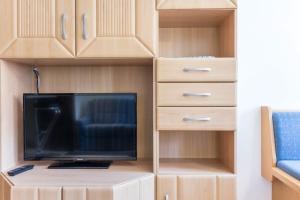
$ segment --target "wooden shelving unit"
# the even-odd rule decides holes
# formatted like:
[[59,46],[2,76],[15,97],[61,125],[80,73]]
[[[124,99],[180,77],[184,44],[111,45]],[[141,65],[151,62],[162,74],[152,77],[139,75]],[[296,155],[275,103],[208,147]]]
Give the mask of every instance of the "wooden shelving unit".
[[[157,62],[156,96],[157,113],[156,154],[155,158],[157,177],[157,199],[161,200],[165,198],[174,199],[206,199],[213,200],[218,198],[227,200],[236,199],[235,175],[236,171],[236,74],[236,18],[235,1],[217,1],[211,2],[195,1],[161,0],[159,4],[159,52]],[[212,7],[204,7],[208,4]]]
[[[162,200],[168,199],[173,200],[197,199],[214,200],[236,200],[236,87],[237,77],[236,54],[236,12],[237,4],[235,0],[108,0],[95,0],[88,2],[84,0],[64,0],[60,1],[50,0],[35,1],[31,0],[0,0],[0,107],[0,142],[0,166],[2,173],[0,179],[0,189],[4,194],[0,196],[0,200],[62,200],[95,200],[99,198],[110,200]],[[23,93],[35,92],[32,70],[34,66],[38,66],[41,74],[41,92],[50,93],[66,92],[83,93],[118,92],[134,92],[138,94],[138,162],[119,162],[114,164],[111,169],[92,177],[93,171],[82,170],[78,176],[71,172],[59,171],[49,171],[45,169],[46,163],[37,163],[38,167],[34,171],[12,178],[7,176],[4,172],[23,163],[23,137],[22,101]]]

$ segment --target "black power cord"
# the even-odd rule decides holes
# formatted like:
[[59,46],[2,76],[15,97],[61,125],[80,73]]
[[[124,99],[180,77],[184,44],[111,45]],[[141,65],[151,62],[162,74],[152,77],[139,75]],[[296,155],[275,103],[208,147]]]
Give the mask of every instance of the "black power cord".
[[34,76],[35,74],[36,82],[36,93],[39,94],[40,88],[40,74],[38,68],[39,67],[34,67],[33,70]]

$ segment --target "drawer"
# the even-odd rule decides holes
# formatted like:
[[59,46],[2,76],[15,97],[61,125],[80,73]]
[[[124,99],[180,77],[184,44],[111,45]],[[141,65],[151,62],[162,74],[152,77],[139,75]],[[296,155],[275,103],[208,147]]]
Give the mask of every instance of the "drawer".
[[157,176],[157,200],[177,200],[177,176],[169,175],[171,176],[165,175],[163,176]]
[[223,58],[201,59],[192,58],[186,59],[177,59],[161,58],[157,60],[157,78],[158,82],[223,82],[231,82],[236,81],[236,62],[234,58]]
[[157,113],[158,117],[158,121],[157,125],[159,130],[211,130],[220,131],[225,130],[223,131],[235,130],[236,112],[235,108],[225,107],[158,107]]
[[159,83],[157,90],[158,106],[236,106],[236,89],[234,83]]

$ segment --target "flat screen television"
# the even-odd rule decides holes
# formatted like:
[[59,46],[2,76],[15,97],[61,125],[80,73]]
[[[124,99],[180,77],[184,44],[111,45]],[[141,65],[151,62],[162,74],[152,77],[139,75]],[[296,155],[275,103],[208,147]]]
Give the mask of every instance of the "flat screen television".
[[[24,159],[27,161],[46,160],[63,161],[55,164],[49,167],[56,168],[75,167],[73,168],[90,167],[95,168],[108,167],[111,161],[120,160],[137,160],[137,95],[134,93],[100,93],[98,94],[24,94],[23,100],[24,134]],[[92,161],[106,161],[104,165],[96,165],[90,163],[97,163]]]

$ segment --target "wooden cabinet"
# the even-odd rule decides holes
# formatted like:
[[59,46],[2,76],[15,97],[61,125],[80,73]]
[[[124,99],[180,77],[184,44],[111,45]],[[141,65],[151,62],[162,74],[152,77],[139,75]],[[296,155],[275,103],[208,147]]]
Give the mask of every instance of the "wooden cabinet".
[[157,178],[157,200],[163,200],[167,199],[172,200],[187,200],[185,199],[194,200],[204,199],[207,200],[236,200],[235,181],[235,176],[231,175],[210,176],[206,175],[178,175],[180,176],[173,175],[158,175]]
[[[48,0],[0,0],[0,58],[53,58],[86,57],[100,58],[153,57],[155,42],[156,17],[155,0]],[[75,53],[75,45],[77,50]]]
[[189,0],[157,0],[158,5],[158,9],[182,9],[209,8],[235,8],[236,6],[236,1],[234,0]]
[[0,0],[0,57],[5,58],[64,58],[73,57],[75,54],[75,0]]
[[77,39],[77,55],[80,57],[152,57],[154,52],[155,18],[155,0],[88,0],[77,0],[76,3]]
[[105,185],[77,186],[58,186],[54,184],[45,184],[48,186],[34,185],[10,185],[10,183],[2,174],[0,177],[0,200],[97,200],[101,199],[106,200],[155,200],[155,185],[154,187],[155,180],[154,175],[142,177],[134,179],[128,180],[120,178],[121,183],[109,185]]

